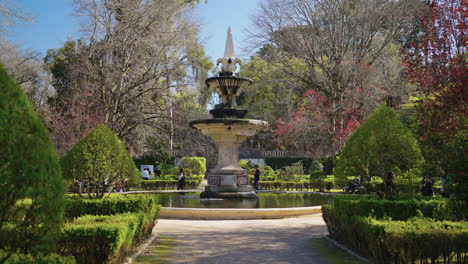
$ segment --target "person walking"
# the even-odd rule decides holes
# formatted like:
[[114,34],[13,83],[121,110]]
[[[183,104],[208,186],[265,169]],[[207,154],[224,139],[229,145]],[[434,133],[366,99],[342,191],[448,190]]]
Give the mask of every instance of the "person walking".
[[180,168],[179,172],[178,181],[178,186],[177,190],[184,190],[185,188],[185,177],[183,168]]
[[388,172],[384,180],[384,184],[385,192],[387,196],[391,196],[394,194],[396,187],[395,178],[395,174],[393,171],[389,171],[391,172]]
[[450,183],[451,185],[450,179],[447,174],[447,169],[443,168],[441,170],[441,185],[440,183],[441,193],[442,197],[449,198],[450,196]]
[[423,179],[421,183],[422,184],[421,191],[422,195],[425,196],[433,196],[433,189],[434,181],[432,178],[432,173],[428,173]]
[[257,164],[256,166],[255,164],[254,180],[254,186],[255,190],[259,190],[259,185],[260,175],[260,171]]
[[142,174],[143,179],[145,180],[149,180],[150,178],[150,173],[148,168],[144,168]]

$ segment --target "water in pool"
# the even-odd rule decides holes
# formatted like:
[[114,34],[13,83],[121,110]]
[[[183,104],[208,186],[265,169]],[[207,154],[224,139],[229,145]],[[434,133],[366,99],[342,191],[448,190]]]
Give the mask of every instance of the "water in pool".
[[307,193],[258,193],[258,199],[244,199],[240,200],[234,199],[204,199],[200,198],[199,193],[157,193],[155,194],[161,202],[163,207],[192,208],[286,208],[295,207],[318,206],[318,205],[327,204],[331,197],[326,195]]

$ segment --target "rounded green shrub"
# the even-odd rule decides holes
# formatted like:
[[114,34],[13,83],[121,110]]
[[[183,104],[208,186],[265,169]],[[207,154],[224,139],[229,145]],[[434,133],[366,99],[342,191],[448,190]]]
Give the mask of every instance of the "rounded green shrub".
[[6,72],[0,64],[0,217],[0,248],[6,251],[29,254],[44,252],[53,247],[55,239],[63,222],[64,198],[65,189],[56,152],[44,126],[22,90]]
[[206,158],[204,157],[183,157],[181,161],[180,166],[183,168],[190,168],[192,173],[198,175],[204,175],[207,169],[206,166]]
[[262,171],[265,177],[266,176],[272,176],[274,175],[274,171],[272,167],[268,166],[265,166]]
[[308,170],[309,174],[311,174],[315,172],[319,172],[323,171],[324,167],[322,163],[318,160],[315,159],[311,164]]
[[254,167],[253,163],[249,160],[240,160],[239,163],[240,167],[241,167],[248,171],[253,168],[254,168]]
[[382,105],[372,113],[369,117],[351,136],[347,142],[340,155],[334,171],[335,180],[346,181],[347,177],[357,175],[370,177],[375,176],[382,177],[388,172],[397,170],[404,172],[422,165],[424,160],[416,140],[411,132],[400,120],[397,114],[389,107]]
[[95,197],[90,194],[95,193],[96,198],[102,198],[105,193],[112,190],[117,182],[127,179],[132,185],[136,185],[141,178],[139,173],[125,146],[111,129],[104,125],[100,125],[76,144],[61,160],[62,170],[65,178],[71,183],[78,179],[83,180],[87,187],[86,189],[90,197]]

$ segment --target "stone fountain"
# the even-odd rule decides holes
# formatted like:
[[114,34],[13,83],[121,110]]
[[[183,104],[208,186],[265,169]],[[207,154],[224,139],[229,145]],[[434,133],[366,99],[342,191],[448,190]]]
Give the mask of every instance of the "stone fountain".
[[242,66],[242,60],[235,56],[231,30],[228,28],[224,57],[217,60],[217,65],[222,64],[221,71],[218,76],[209,78],[205,82],[208,87],[214,88],[222,100],[222,107],[210,111],[213,117],[212,119],[196,120],[190,122],[190,126],[201,131],[201,133],[210,137],[214,140],[218,148],[217,166],[208,172],[208,184],[203,192],[200,194],[201,198],[231,198],[235,199],[250,198],[258,198],[253,189],[249,184],[249,178],[245,170],[239,166],[239,148],[241,144],[247,137],[255,135],[259,131],[266,129],[269,124],[265,121],[244,118],[248,111],[237,108],[236,98],[241,94],[244,88],[253,83],[251,79],[241,77],[236,72],[236,65]]

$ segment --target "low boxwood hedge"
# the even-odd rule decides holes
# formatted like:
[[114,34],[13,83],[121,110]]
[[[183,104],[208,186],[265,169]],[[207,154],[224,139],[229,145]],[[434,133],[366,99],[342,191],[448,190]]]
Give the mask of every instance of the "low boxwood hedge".
[[376,263],[427,263],[468,263],[468,222],[450,222],[451,211],[447,199],[424,199],[426,198],[393,201],[376,199],[370,196],[355,196],[337,195],[332,204],[322,206],[322,211],[330,236],[371,259]]
[[138,228],[140,221],[141,215],[133,213],[128,213],[109,216],[94,216],[90,215],[79,217],[72,222],[65,225],[62,235],[59,241],[59,252],[63,255],[73,255],[78,263],[118,263],[125,258],[126,254],[132,245],[134,239],[138,234]]
[[405,220],[412,217],[421,216],[432,218],[438,220],[449,220],[451,217],[451,209],[449,199],[437,198],[426,199],[422,197],[402,200],[392,200],[378,199],[373,196],[361,195],[336,195],[333,200],[334,204],[334,209],[345,217],[358,216],[373,216],[379,219],[385,217],[389,217],[395,220]]
[[[178,185],[178,181],[176,180],[145,180],[140,183],[140,188],[147,190],[173,190],[177,189]],[[190,179],[185,181],[185,188],[188,189],[196,189],[201,180],[201,179],[190,180]]]
[[78,263],[119,263],[125,258],[131,247],[137,244],[150,235],[155,224],[160,208],[157,198],[153,196],[137,194],[133,195],[125,195],[113,194],[103,199],[79,199],[77,195],[70,195],[67,200],[66,213],[67,222],[60,238],[58,252],[62,255],[73,255]]
[[[290,181],[260,181],[259,185],[261,189],[266,190],[271,190],[296,191],[300,191],[319,190],[315,185],[307,181],[298,182]],[[330,190],[333,185],[334,184],[332,184],[325,188]],[[253,177],[251,180],[251,184],[253,184]]]
[[65,212],[65,216],[68,220],[76,218],[83,215],[111,215],[130,212],[136,213],[137,212],[143,212],[149,214],[158,210],[158,200],[156,197],[149,195],[127,195],[114,194],[107,196],[103,199],[81,199],[76,195],[69,195],[67,200]]
[[369,258],[375,263],[393,263],[397,264],[416,263],[468,263],[468,222],[437,221],[433,219],[418,217],[411,218],[406,221],[394,221],[387,219],[377,219],[370,217],[354,216],[351,221],[347,223],[347,229],[351,232],[347,232],[346,245],[356,250],[363,255]]
[[36,256],[28,254],[24,254],[8,253],[4,251],[0,250],[0,260],[2,260],[8,256],[5,262],[1,263],[8,264],[64,264],[75,264],[76,262],[73,256],[61,256],[56,254],[42,255],[38,255]]
[[[76,259],[77,263],[119,263],[125,258],[131,247],[137,244],[150,235],[154,226],[160,207],[150,199],[143,199],[147,202],[151,201],[152,206],[143,206],[143,209],[137,212],[111,215],[85,215],[77,218],[73,221],[66,224],[59,242],[59,252],[63,255],[73,255]],[[137,208],[140,206],[136,206],[132,208]]]

